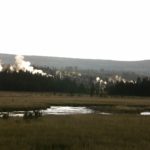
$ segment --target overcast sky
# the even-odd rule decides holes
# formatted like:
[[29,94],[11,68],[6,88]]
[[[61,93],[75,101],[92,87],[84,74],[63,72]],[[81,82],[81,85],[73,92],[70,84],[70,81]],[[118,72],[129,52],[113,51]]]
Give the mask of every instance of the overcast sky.
[[101,59],[124,60],[135,60],[150,59],[150,0],[0,0],[0,53],[6,53],[23,54],[34,55],[57,56],[64,57],[87,58]]

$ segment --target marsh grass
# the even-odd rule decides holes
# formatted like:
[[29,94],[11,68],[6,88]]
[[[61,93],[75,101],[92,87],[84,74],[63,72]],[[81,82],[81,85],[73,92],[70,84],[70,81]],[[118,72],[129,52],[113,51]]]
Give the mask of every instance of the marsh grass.
[[149,129],[150,120],[148,117],[144,117],[133,115],[129,115],[117,116],[119,115],[111,116],[87,115],[73,115],[69,116],[51,116],[40,118],[36,120],[23,120],[18,118],[14,119],[14,118],[7,120],[0,120],[0,149],[13,150],[19,149],[32,150],[93,150],[133,150],[150,149],[150,127]]
[[60,95],[59,93],[55,95],[54,95],[51,93],[44,93],[24,92],[0,92],[0,111],[9,110],[18,110],[22,109],[26,110],[35,109],[45,108],[50,106],[52,105],[56,105],[67,106],[65,105],[72,106],[122,106],[132,106],[139,107],[137,106],[150,108],[150,98],[148,97],[145,98],[141,97],[92,97],[84,95],[85,96],[77,96],[79,95],[70,96],[63,94]]
[[51,106],[84,106],[89,107],[95,110],[96,111],[104,111],[117,114],[119,113],[122,114],[126,113],[127,114],[138,114],[143,111],[150,111],[150,98],[148,97],[142,98],[144,97],[95,97],[85,96],[87,95],[81,96],[77,95],[71,96],[66,95],[57,93],[54,95],[51,93],[47,93],[21,92],[0,92],[0,112],[7,112],[23,110],[25,111],[45,109]]
[[[150,149],[150,130],[149,126],[150,124],[150,120],[149,116],[143,116],[132,114],[128,115],[123,113],[122,115],[118,115],[102,116],[97,114],[83,115],[77,115],[55,116],[54,115],[46,116],[35,119],[9,118],[5,120],[0,118],[0,150],[68,150],[133,150]],[[62,95],[58,94],[54,95],[50,93],[40,93],[18,92],[0,92],[0,110],[6,111],[19,110],[31,110],[49,107],[51,105],[59,105],[82,106],[86,106],[91,107],[100,106],[97,108],[101,110],[116,111],[133,111],[149,109],[150,107],[150,102],[149,98],[129,97],[104,97],[106,98],[83,96],[72,96]]]

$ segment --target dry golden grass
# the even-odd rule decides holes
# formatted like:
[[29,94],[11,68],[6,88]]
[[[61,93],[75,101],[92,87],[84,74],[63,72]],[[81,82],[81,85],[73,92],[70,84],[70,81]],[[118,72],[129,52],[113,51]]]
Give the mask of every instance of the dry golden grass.
[[0,104],[4,102],[5,102],[6,105],[7,103],[15,101],[15,102],[24,104],[24,102],[33,103],[37,102],[38,103],[54,103],[56,104],[60,102],[61,103],[65,103],[88,104],[109,104],[116,104],[133,105],[150,105],[150,97],[96,97],[84,96],[80,96],[74,95],[76,96],[71,96],[63,94],[58,94],[54,95],[51,93],[25,92],[0,92]]
[[[150,130],[149,126],[150,122],[150,117],[131,114],[133,115],[117,115],[103,116],[96,114],[91,114],[89,115],[79,115],[57,116],[49,115],[51,116],[43,117],[38,119],[24,120],[21,118],[10,118],[7,120],[0,119],[0,150],[56,150],[133,150],[150,149]],[[53,94],[49,93],[11,92],[0,92],[0,109],[3,110],[25,109],[42,108],[52,105],[77,105],[96,106],[113,105],[115,109],[120,110],[127,110],[130,108],[127,106],[143,106],[149,109],[150,105],[150,98],[128,97],[104,97],[106,98],[83,96],[74,96],[62,95],[58,94],[54,96]]]
[[0,120],[0,150],[6,150],[39,150],[133,150],[150,149],[150,127],[149,129],[150,119],[147,117],[132,115],[125,115],[117,116],[119,115],[109,116],[102,116],[93,114],[91,115],[81,115],[59,116],[51,116],[45,117],[35,120],[30,120],[26,121],[18,118],[14,119],[14,118],[7,120]]
[[90,106],[107,105],[111,105],[119,107],[132,106],[144,106],[149,108],[150,106],[150,99],[149,97],[145,98],[137,97],[100,97],[80,96],[76,96],[78,95],[72,96],[58,94],[54,95],[51,93],[44,93],[24,92],[0,92],[0,109],[20,109],[43,108],[48,107],[51,105],[72,105],[74,106],[79,105]]

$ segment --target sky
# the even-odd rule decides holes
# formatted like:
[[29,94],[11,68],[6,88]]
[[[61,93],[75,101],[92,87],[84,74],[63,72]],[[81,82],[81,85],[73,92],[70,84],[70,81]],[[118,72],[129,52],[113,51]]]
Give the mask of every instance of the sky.
[[150,1],[148,0],[12,0],[0,0],[0,53],[6,53],[26,55],[58,56],[59,57],[85,58],[98,59],[125,60],[139,60],[150,59]]

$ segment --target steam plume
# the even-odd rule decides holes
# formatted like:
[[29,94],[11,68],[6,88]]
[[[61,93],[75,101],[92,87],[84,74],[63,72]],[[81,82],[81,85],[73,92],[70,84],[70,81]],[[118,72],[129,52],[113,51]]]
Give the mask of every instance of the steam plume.
[[100,81],[100,77],[96,77],[96,82],[99,82]]
[[121,76],[117,75],[116,75],[112,77],[109,77],[108,81],[113,83],[120,82],[123,80],[124,80]]
[[10,65],[10,70],[13,71],[20,72],[18,71],[29,72],[33,74],[41,74],[43,76],[51,76],[46,74],[48,73],[44,73],[42,70],[36,69],[34,69],[34,68],[29,61],[25,61],[24,58],[24,56],[18,55],[15,57],[15,64],[11,66]]
[[1,59],[0,61],[0,73],[3,69],[1,62]]

